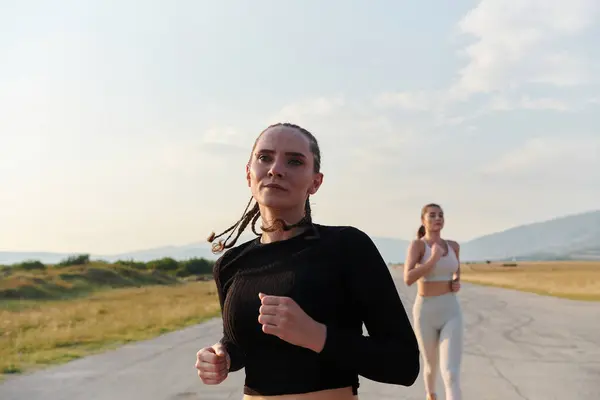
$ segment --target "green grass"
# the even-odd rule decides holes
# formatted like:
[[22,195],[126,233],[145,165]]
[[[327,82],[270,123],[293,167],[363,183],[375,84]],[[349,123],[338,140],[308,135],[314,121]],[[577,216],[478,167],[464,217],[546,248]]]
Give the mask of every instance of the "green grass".
[[154,260],[147,263],[128,261],[119,261],[113,264],[100,261],[90,261],[86,255],[70,257],[55,265],[45,265],[37,261],[27,261],[11,266],[3,266],[0,270],[0,301],[13,301],[4,305],[0,304],[1,308],[16,307],[14,300],[50,300],[79,298],[100,290],[131,287],[139,287],[151,285],[170,285],[179,283],[185,278],[202,275],[211,275],[213,262],[202,259],[192,259],[184,261],[179,261],[169,258]]
[[81,297],[99,290],[118,288],[165,284],[175,284],[180,281],[175,277],[153,271],[144,271],[118,265],[92,264],[86,265],[61,268],[52,268],[41,271],[15,271],[0,281],[0,300],[19,300],[23,299],[34,300],[67,299]]

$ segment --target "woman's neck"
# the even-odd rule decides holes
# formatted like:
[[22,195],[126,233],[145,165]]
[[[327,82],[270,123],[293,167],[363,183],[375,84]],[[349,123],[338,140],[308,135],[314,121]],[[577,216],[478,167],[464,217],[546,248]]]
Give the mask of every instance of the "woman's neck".
[[441,236],[440,232],[427,232],[424,237],[424,239],[428,242],[438,242],[441,240]]
[[[277,219],[282,220],[288,225],[294,224],[301,220],[304,216],[304,209],[296,210],[287,210],[285,211],[275,210],[265,207],[260,207],[261,218],[265,227],[272,227]],[[303,232],[307,228],[303,226],[295,227],[288,231],[283,230],[282,228],[269,232],[262,232],[260,241],[264,244],[289,239]]]

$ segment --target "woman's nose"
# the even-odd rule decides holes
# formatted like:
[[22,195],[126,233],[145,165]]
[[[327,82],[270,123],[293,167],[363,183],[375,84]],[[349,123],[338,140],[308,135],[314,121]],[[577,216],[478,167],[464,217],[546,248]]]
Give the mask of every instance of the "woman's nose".
[[283,167],[278,162],[274,162],[271,167],[269,171],[269,174],[270,176],[283,177]]

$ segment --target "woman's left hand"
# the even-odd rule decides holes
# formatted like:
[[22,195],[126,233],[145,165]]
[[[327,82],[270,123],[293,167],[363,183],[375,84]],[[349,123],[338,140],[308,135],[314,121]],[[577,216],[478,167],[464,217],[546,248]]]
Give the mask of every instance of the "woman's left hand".
[[258,320],[262,325],[262,329],[264,333],[276,336],[288,343],[310,349],[318,353],[322,350],[326,339],[326,326],[316,321],[306,314],[298,304],[292,299],[288,297],[266,295],[260,292],[261,305]]
[[458,292],[460,289],[461,285],[459,280],[457,279],[458,280],[453,280],[451,283],[451,288],[452,292]]

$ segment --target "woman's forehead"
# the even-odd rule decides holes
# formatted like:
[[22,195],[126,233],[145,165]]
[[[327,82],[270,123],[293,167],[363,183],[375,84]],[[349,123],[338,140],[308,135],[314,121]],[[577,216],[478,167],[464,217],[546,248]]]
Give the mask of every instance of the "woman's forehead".
[[268,150],[277,151],[296,152],[305,154],[310,151],[310,144],[308,138],[296,129],[291,127],[285,127],[279,126],[277,127],[269,128],[260,136],[256,146],[256,150]]

